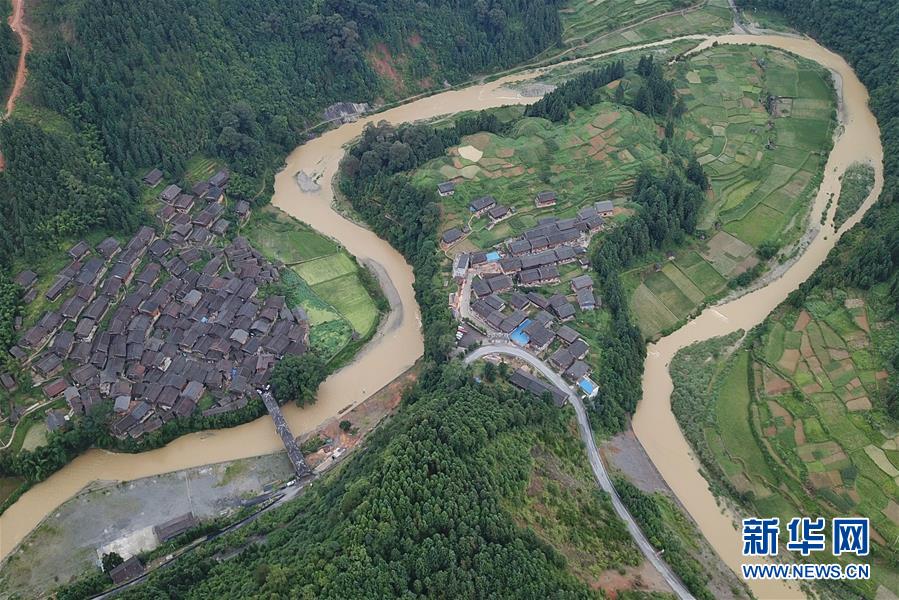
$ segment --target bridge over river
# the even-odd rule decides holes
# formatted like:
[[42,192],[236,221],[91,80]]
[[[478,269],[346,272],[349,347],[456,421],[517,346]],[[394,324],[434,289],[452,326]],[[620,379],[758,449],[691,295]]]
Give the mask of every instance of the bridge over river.
[[290,460],[298,477],[303,478],[312,475],[312,470],[306,462],[298,444],[290,429],[289,425],[284,417],[280,406],[269,391],[265,391],[260,394],[265,405],[274,422],[275,428],[284,445]]

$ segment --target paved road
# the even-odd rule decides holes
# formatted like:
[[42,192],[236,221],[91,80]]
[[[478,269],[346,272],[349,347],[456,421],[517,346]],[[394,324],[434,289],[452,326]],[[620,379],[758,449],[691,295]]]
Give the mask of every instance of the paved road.
[[681,600],[696,600],[665,561],[661,559],[619,497],[603,464],[596,446],[585,408],[580,398],[567,384],[560,375],[551,369],[545,362],[526,350],[510,344],[494,344],[480,347],[466,357],[465,362],[470,363],[489,354],[505,354],[524,360],[560,389],[568,394],[569,401],[575,410],[581,437],[586,447],[591,466],[599,486],[610,495],[613,507],[618,516],[622,519],[631,535],[646,558],[658,571]]

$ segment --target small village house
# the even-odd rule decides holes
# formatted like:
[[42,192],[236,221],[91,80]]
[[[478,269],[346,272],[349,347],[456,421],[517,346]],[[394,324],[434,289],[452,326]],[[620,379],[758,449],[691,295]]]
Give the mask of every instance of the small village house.
[[491,196],[484,196],[471,201],[469,205],[469,211],[476,217],[480,216],[491,209],[496,206],[496,200]]
[[557,202],[557,198],[554,191],[542,191],[537,194],[535,198],[535,204],[537,208],[543,208],[555,206]]
[[439,196],[444,197],[448,197],[454,195],[455,189],[455,183],[448,181],[437,184],[437,189]]

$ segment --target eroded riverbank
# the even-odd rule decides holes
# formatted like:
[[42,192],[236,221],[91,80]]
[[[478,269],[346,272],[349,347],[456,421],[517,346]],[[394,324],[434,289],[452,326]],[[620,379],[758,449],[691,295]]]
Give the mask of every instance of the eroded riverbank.
[[[875,167],[875,185],[859,210],[835,233],[832,223],[837,201],[829,208],[825,226],[787,271],[764,287],[731,301],[709,307],[679,330],[649,346],[643,381],[643,396],[633,420],[634,431],[659,471],[699,526],[703,534],[728,565],[735,570],[745,561],[741,554],[741,537],[734,525],[735,515],[719,507],[670,409],[670,397],[673,387],[668,368],[673,357],[681,349],[700,341],[724,335],[739,329],[747,330],[762,322],[772,310],[817,269],[843,233],[857,223],[878,197],[883,185],[883,152],[878,124],[868,107],[868,92],[844,59],[809,39],[777,36],[731,35],[708,39],[700,47],[707,47],[714,42],[733,44],[758,44],[776,47],[813,60],[839,74],[842,82],[843,109],[842,132],[836,141],[829,157],[822,182],[810,213],[809,222],[814,226],[827,206],[828,196],[840,197],[840,176],[854,161],[869,160]],[[753,582],[751,589],[761,599],[802,597],[801,592],[780,582]]]
[[[276,177],[273,203],[284,211],[335,238],[362,262],[372,261],[379,264],[395,288],[390,314],[381,332],[352,363],[329,377],[322,386],[317,404],[302,410],[292,406],[284,413],[298,436],[357,404],[409,367],[423,352],[420,315],[412,287],[413,273],[400,254],[370,231],[348,221],[333,210],[332,180],[347,143],[356,137],[367,123],[385,120],[396,123],[427,119],[455,112],[537,101],[504,88],[505,84],[538,76],[545,68],[508,76],[488,83],[423,98],[330,131],[290,153],[284,170]],[[716,550],[732,568],[738,562],[740,545],[729,515],[722,515],[706,485],[669,408],[671,383],[666,364],[678,349],[700,340],[757,324],[822,262],[837,237],[825,227],[802,257],[780,278],[764,288],[727,304],[708,308],[693,321],[651,347],[644,379],[644,398],[635,417],[635,430],[657,467]],[[188,435],[157,451],[132,456],[91,450],[30,491],[0,517],[0,558],[4,557],[49,513],[93,480],[129,480],[186,468],[279,451],[281,444],[267,417],[236,428]],[[702,41],[701,48],[713,43],[762,44],[794,52],[836,70],[842,77],[847,113],[842,135],[836,143],[811,214],[820,215],[832,190],[839,194],[839,176],[850,162],[864,155],[877,165],[875,188],[857,215],[848,221],[843,230],[854,224],[871,204],[882,186],[882,155],[877,124],[867,107],[867,93],[844,60],[810,40],[777,36],[728,35],[719,37],[688,36],[631,47],[561,63],[556,66],[663,45],[684,39]],[[321,190],[303,193],[293,178],[301,169],[321,182]],[[786,588],[752,587],[760,598],[783,597]],[[833,206],[827,223],[832,222]]]

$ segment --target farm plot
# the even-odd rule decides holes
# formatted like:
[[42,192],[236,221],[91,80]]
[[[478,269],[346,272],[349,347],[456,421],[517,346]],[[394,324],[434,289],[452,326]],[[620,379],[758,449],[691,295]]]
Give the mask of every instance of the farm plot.
[[274,208],[268,207],[257,211],[244,231],[252,243],[271,259],[282,262],[290,267],[282,270],[282,280],[273,293],[285,294],[290,306],[301,306],[310,320],[310,345],[326,357],[331,357],[347,344],[355,334],[366,336],[378,322],[378,311],[374,301],[362,283],[358,266],[347,253],[333,241]]
[[710,177],[716,200],[702,220],[702,227],[709,227],[717,220],[726,231],[751,246],[770,240],[784,244],[798,234],[797,227],[790,227],[796,214],[807,209],[815,192],[826,153],[830,149],[834,110],[834,96],[827,75],[807,61],[776,50],[732,46],[712,48],[678,67],[677,86],[688,108],[684,119],[694,151]]
[[352,272],[314,285],[313,289],[321,297],[332,304],[338,311],[353,327],[355,331],[364,336],[376,325],[378,316],[377,308],[367,292],[362,285],[356,272]]
[[[661,7],[663,3],[652,0],[630,2],[622,0],[607,1],[595,0],[573,0],[561,12],[564,29],[566,24],[577,25],[580,18],[593,26],[569,27],[563,30],[563,37],[568,45],[577,46],[574,56],[585,56],[630,45],[671,38],[694,33],[723,33],[732,27],[732,17],[726,0],[711,0],[688,10],[673,11]],[[657,16],[653,18],[645,7],[649,4],[655,6]],[[619,18],[603,21],[603,16],[613,14],[611,7]],[[622,9],[627,10],[627,15],[635,18],[621,19],[625,14]],[[628,23],[635,23],[627,28],[619,29]],[[643,15],[638,17],[638,11]]]
[[723,449],[733,461],[741,465],[743,469],[741,476],[749,478],[753,483],[751,489],[757,493],[763,492],[765,486],[776,482],[776,477],[770,469],[760,448],[756,443],[751,431],[750,406],[751,398],[748,387],[748,379],[749,352],[742,351],[723,380],[721,389],[714,407],[716,423],[716,431],[721,437]]
[[314,286],[319,283],[345,275],[356,272],[357,268],[355,264],[348,256],[342,253],[336,253],[331,255],[322,257],[301,263],[295,266],[295,270],[309,285]]
[[835,290],[805,299],[801,307],[782,306],[769,318],[758,341],[751,339],[719,370],[720,361],[708,361],[710,382],[702,386],[715,391],[707,418],[701,418],[704,446],[698,446],[703,459],[737,501],[754,515],[787,519],[808,513],[825,517],[855,515],[870,519],[872,546],[872,579],[864,584],[864,597],[889,596],[883,586],[895,593],[899,591],[894,540],[899,536],[899,426],[883,412],[891,350],[896,341],[895,321],[885,320],[891,313],[891,304],[884,290],[874,290],[863,297],[850,290]]
[[243,231],[254,246],[267,256],[287,264],[292,264],[336,253],[339,247],[334,241],[318,233],[306,225],[288,216],[272,206],[261,210],[254,211],[253,218]]
[[[769,328],[756,361],[764,361],[764,386],[757,387],[758,397],[769,406],[760,424],[760,433],[777,460],[788,467],[798,497],[801,489],[812,489],[819,513],[857,513],[870,519],[877,535],[884,539],[894,539],[899,533],[899,515],[893,506],[899,498],[899,457],[895,425],[884,428],[878,400],[885,393],[886,363],[874,346],[875,340],[870,331],[885,328],[886,322],[869,326],[874,313],[861,297],[842,300],[807,300],[802,310],[779,316]],[[774,385],[778,380],[787,384],[782,387]],[[786,500],[790,495],[782,488]]]
[[591,39],[598,34],[618,29],[622,27],[674,9],[676,3],[670,0],[606,0],[573,0],[559,11],[563,27],[563,40],[570,45]]
[[[663,159],[658,147],[658,128],[650,118],[633,110],[605,102],[586,109],[577,109],[567,123],[559,124],[536,118],[521,118],[505,136],[486,133],[465,136],[458,147],[449,149],[446,156],[431,161],[415,171],[414,180],[423,187],[431,187],[442,181],[452,180],[457,183],[456,194],[442,200],[442,229],[467,225],[471,217],[468,207],[470,200],[491,194],[498,203],[512,208],[515,216],[494,226],[486,214],[472,220],[469,240],[475,247],[485,249],[536,224],[538,218],[550,214],[561,216],[572,215],[580,208],[598,200],[623,196],[629,191],[640,168],[661,166]],[[535,209],[534,196],[544,189],[554,189],[559,197],[559,204],[552,209]],[[478,157],[476,163],[462,156],[460,150],[470,158]]]

